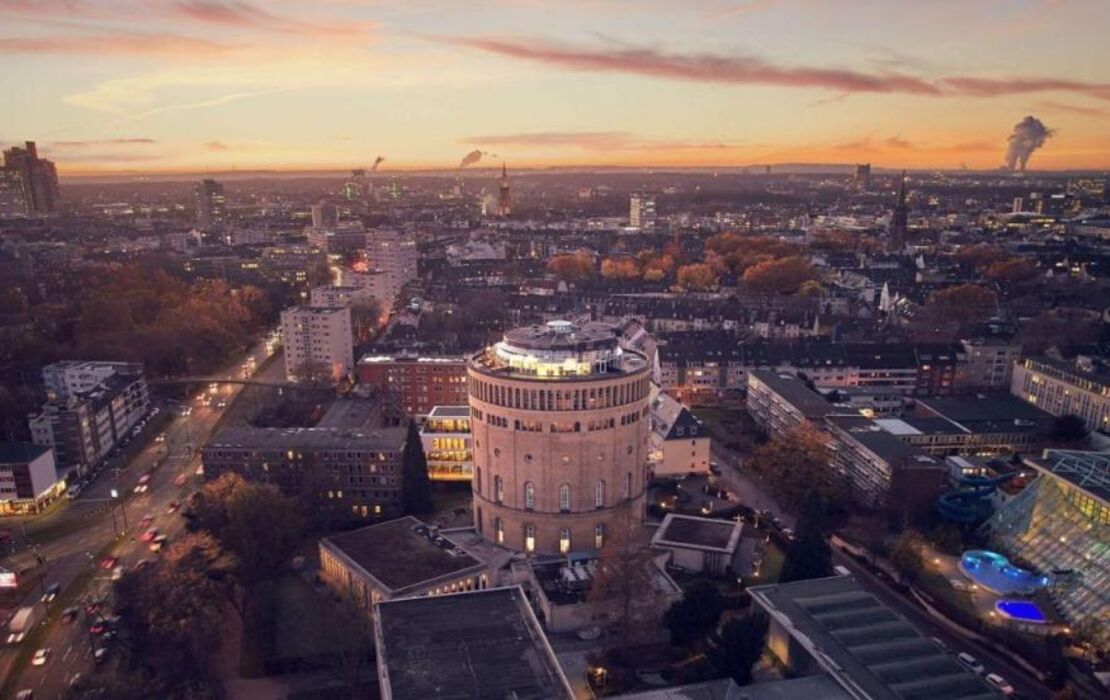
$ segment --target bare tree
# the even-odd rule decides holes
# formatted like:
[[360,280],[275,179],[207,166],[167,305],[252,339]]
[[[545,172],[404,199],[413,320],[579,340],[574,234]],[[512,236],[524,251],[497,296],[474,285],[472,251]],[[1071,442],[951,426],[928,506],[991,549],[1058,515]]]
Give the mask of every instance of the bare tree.
[[615,627],[620,645],[626,647],[642,633],[659,626],[663,610],[660,593],[656,587],[656,566],[641,525],[629,511],[628,517],[617,521],[605,535],[605,541],[601,549],[596,574],[591,583],[587,598],[590,603],[605,611],[609,622]]

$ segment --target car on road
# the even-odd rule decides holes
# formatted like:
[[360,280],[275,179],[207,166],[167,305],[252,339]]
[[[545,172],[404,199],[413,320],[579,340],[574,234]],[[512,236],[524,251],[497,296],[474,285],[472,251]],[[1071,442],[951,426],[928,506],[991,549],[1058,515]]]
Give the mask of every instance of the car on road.
[[962,579],[954,578],[950,580],[950,584],[953,589],[960,591],[964,591],[968,590],[968,586],[966,582]]
[[158,434],[155,439],[156,444],[157,443],[165,443],[166,439],[166,436],[164,432],[159,434]]
[[99,565],[101,569],[106,570],[112,570],[117,566],[118,562],[118,557],[106,557],[100,561]]
[[220,408],[226,408],[227,404],[227,400],[221,399],[217,402],[217,407]]
[[976,658],[965,652],[961,652],[955,657],[958,663],[973,672],[981,675],[985,673],[985,668]]
[[945,653],[951,653],[951,651],[947,644],[942,640],[936,637],[930,637],[929,640],[940,650]]
[[109,653],[109,649],[106,647],[102,647],[97,649],[94,653],[94,660],[95,664],[99,666],[104,664],[108,659]]
[[167,514],[174,514],[179,510],[181,505],[179,501],[171,501],[167,508]]
[[125,572],[123,565],[118,565],[112,569],[111,578],[112,581],[117,581],[122,578]]
[[176,486],[183,486],[187,483],[188,475],[186,474],[181,474],[176,478],[174,482]]
[[140,571],[154,563],[151,559],[141,559],[133,565],[132,571]]
[[158,529],[153,527],[146,530],[140,537],[141,541],[146,542],[151,542],[157,537],[159,533]]
[[104,633],[108,630],[108,624],[106,620],[101,619],[93,622],[93,623],[89,628],[89,633],[93,635],[100,635]]
[[709,470],[713,475],[720,476],[722,473],[721,467],[719,463],[712,461],[709,464]]
[[50,648],[40,648],[33,655],[31,663],[35,666],[41,666],[45,665],[50,654]]
[[34,691],[31,689],[22,689],[15,696],[16,700],[34,700]]
[[92,616],[98,614],[102,606],[101,602],[97,601],[91,601],[86,604],[85,608],[85,612],[87,616]]
[[61,620],[65,623],[72,623],[77,617],[80,611],[78,607],[74,606],[65,609],[61,616]]
[[986,682],[1004,695],[1011,696],[1016,692],[1013,686],[1011,685],[999,675],[994,673],[985,675]]
[[57,597],[61,590],[61,586],[60,583],[53,583],[48,587],[47,587],[41,599],[42,603],[47,604],[51,602]]
[[162,550],[168,541],[168,537],[165,535],[159,535],[154,538],[149,547],[150,551],[158,553]]
[[134,488],[134,493],[139,494],[146,493],[149,487],[147,483],[138,483]]
[[783,528],[781,532],[783,536],[790,540],[795,540],[796,534],[794,530],[790,528]]

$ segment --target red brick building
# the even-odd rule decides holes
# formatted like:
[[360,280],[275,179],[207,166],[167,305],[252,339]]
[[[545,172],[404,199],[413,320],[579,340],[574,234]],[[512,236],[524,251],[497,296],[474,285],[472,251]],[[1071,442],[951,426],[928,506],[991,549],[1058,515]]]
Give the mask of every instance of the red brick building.
[[466,362],[463,358],[451,357],[409,357],[367,356],[359,360],[357,370],[359,382],[379,389],[393,408],[403,411],[411,416],[426,416],[436,406],[467,406],[466,373]]

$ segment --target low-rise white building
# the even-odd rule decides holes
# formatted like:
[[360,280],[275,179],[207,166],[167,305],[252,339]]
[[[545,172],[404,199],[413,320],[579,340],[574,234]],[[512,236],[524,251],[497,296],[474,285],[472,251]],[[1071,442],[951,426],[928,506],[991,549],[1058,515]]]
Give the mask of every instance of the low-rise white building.
[[709,472],[711,455],[711,437],[708,428],[683,404],[667,394],[658,393],[652,404],[651,415],[652,419],[651,446],[649,454],[649,467],[654,477],[662,477],[692,474],[704,474]]
[[64,491],[64,484],[59,480],[52,448],[25,442],[0,442],[0,515],[10,515],[36,512]]
[[689,516],[669,513],[650,541],[652,548],[670,552],[669,565],[691,573],[702,573],[719,576],[738,571],[736,560],[741,537],[742,525],[736,521]]

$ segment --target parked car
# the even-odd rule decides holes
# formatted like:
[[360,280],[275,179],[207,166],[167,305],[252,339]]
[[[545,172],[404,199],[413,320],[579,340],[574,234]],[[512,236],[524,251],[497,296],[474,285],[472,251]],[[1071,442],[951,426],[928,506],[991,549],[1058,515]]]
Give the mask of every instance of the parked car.
[[166,545],[168,538],[166,535],[159,535],[150,542],[149,550],[155,553],[159,553]]
[[106,570],[111,570],[115,568],[118,563],[118,558],[114,557],[107,557],[102,559],[99,565],[101,569]]
[[161,433],[156,436],[155,441],[157,443],[163,443],[166,441],[166,437],[165,433]]
[[944,641],[936,637],[929,637],[930,641],[940,650],[945,653],[951,653],[950,649]]
[[140,537],[141,541],[146,542],[151,542],[157,537],[159,533],[158,529],[153,527],[146,530]]
[[958,663],[974,673],[981,674],[985,673],[985,668],[976,658],[965,652],[961,652],[955,657]]
[[94,653],[94,661],[96,665],[103,665],[107,661],[109,654],[109,649],[106,647],[102,647],[97,649]]
[[61,616],[61,620],[65,623],[72,623],[76,618],[80,611],[78,607],[74,606],[65,609]]
[[985,676],[985,680],[993,687],[1006,696],[1014,695],[1016,691],[1007,681],[997,674],[992,673]]

